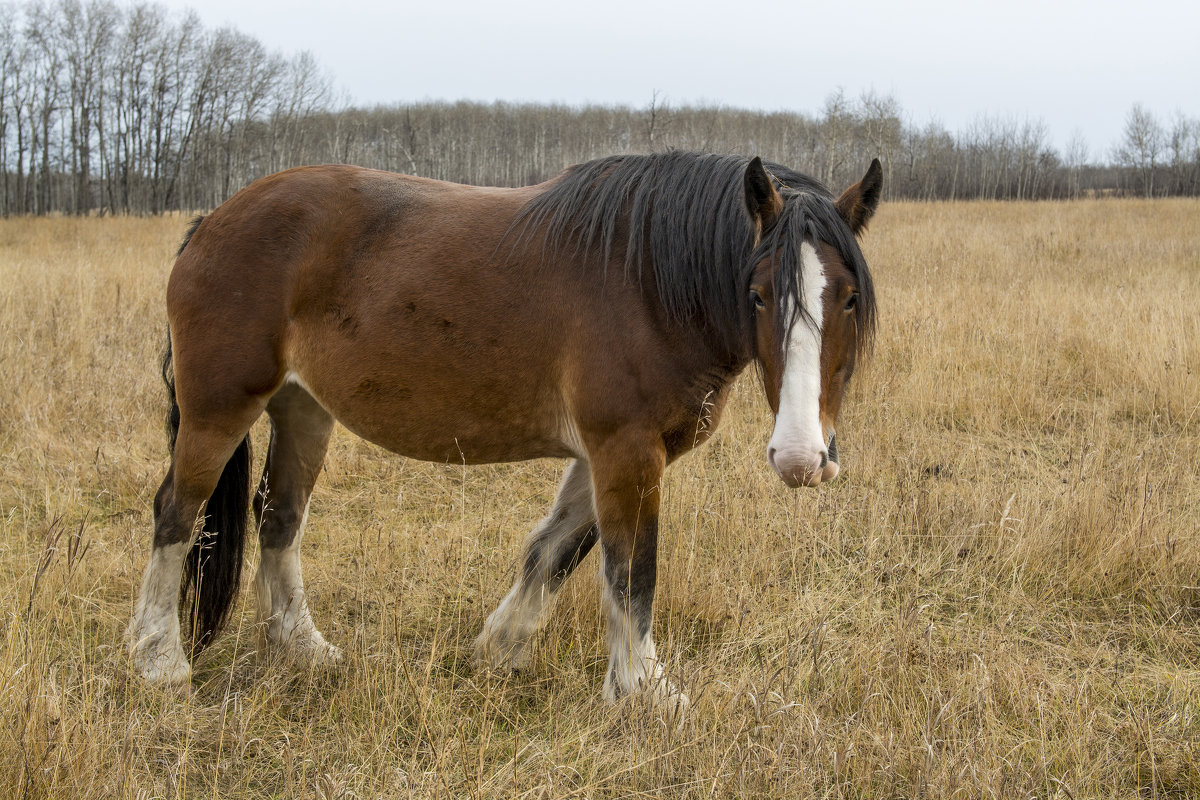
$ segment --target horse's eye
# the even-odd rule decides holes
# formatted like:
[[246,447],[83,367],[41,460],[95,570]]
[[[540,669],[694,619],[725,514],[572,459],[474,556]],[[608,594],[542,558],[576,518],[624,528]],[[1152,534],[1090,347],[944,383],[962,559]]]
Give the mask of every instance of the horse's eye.
[[846,302],[845,307],[845,311],[849,312],[854,310],[856,308],[858,300],[858,293],[856,292],[850,296]]
[[756,290],[751,290],[750,294],[752,302],[756,310],[760,311],[765,309],[765,302],[760,293]]

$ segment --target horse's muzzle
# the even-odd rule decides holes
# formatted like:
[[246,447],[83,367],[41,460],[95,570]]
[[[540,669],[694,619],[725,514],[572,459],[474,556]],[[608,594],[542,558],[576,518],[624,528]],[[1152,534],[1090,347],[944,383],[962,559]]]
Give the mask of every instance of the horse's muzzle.
[[836,478],[840,471],[835,435],[831,435],[828,447],[821,451],[806,450],[802,448],[786,449],[768,448],[768,460],[772,467],[784,482],[791,488],[808,487],[815,487]]

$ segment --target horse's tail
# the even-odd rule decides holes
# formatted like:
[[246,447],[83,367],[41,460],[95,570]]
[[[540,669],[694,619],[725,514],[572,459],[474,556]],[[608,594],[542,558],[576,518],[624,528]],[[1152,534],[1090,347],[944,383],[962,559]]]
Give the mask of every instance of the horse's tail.
[[166,428],[169,450],[172,454],[175,448],[180,422],[180,413],[176,393],[173,367],[171,334],[168,327],[167,334],[167,342],[161,369],[161,375],[167,391],[168,399],[168,405],[166,417]]
[[[181,587],[181,606],[191,609],[191,635],[193,651],[198,651],[207,645],[226,621],[239,589],[244,544],[250,501],[251,442],[248,433],[239,444],[225,466],[205,507],[202,528],[185,562]],[[162,375],[168,394],[167,432],[170,449],[174,451],[180,424],[180,412],[176,396],[170,332],[168,328],[167,346],[162,365]],[[192,223],[180,252],[184,249],[202,219],[198,218]]]
[[240,577],[250,501],[251,442],[247,433],[224,468],[216,486],[205,507],[202,530],[185,562],[181,592],[181,605],[192,608],[191,633],[194,652],[202,649],[225,623],[240,587]]

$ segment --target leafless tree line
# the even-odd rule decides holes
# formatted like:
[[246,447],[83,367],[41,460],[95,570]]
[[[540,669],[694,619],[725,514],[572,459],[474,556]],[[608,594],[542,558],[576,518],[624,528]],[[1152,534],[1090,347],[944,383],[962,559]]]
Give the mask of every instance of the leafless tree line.
[[193,12],[175,19],[164,7],[150,3],[118,5],[110,0],[58,0],[50,3],[0,4],[0,211],[4,213],[150,213],[215,205],[251,178],[311,157],[304,120],[331,105],[331,81],[307,52],[290,58],[268,52],[258,40],[231,29],[205,30]]
[[889,195],[917,199],[1042,199],[1109,194],[1200,195],[1200,121],[1180,115],[1165,124],[1139,105],[1130,110],[1122,141],[1108,154],[1090,152],[1083,133],[1075,133],[1062,153],[1052,145],[1046,124],[1037,121],[985,116],[955,133],[936,123],[914,127],[893,97],[869,92],[854,98],[836,90],[817,113],[751,111],[716,107],[673,107],[655,91],[646,107],[431,102],[370,108],[351,107],[337,102],[330,77],[308,52],[289,57],[269,51],[256,39],[231,29],[205,29],[193,13],[177,16],[150,2],[118,5],[111,0],[57,0],[0,5],[0,214],[143,213],[211,208],[256,177],[298,164],[342,162],[469,183],[513,186],[544,180],[570,164],[607,154],[676,148],[763,155],[839,186],[854,181],[873,156],[883,159]]

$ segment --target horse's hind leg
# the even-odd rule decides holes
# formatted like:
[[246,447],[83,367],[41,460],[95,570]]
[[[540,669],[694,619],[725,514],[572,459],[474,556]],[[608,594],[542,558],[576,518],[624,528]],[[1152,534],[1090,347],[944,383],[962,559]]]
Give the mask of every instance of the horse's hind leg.
[[260,564],[256,578],[259,618],[269,645],[281,647],[302,660],[320,663],[337,660],[341,654],[337,648],[328,644],[313,622],[306,600],[299,554],[312,488],[321,469],[333,426],[333,418],[301,387],[288,383],[270,399],[267,409],[272,425],[269,448],[263,475],[253,503],[260,536]]
[[527,539],[522,573],[502,602],[489,617],[475,643],[475,657],[478,664],[493,668],[521,669],[528,663],[527,644],[540,626],[543,612],[565,580],[595,544],[597,537],[590,471],[587,461],[581,459],[571,463],[566,471],[550,514],[540,522]]
[[[190,679],[190,664],[182,646],[179,615],[180,586],[186,560],[198,534],[201,509],[213,494],[232,459],[249,461],[248,445],[243,442],[244,433],[261,411],[261,407],[251,403],[232,417],[204,424],[192,418],[182,419],[170,468],[156,495],[154,506],[154,535],[151,555],[147,565],[133,615],[126,634],[133,668],[150,683],[183,684]],[[236,529],[217,532],[218,537],[240,537],[242,532]],[[243,510],[249,486],[243,484],[241,501]],[[236,493],[238,486],[229,486],[230,493]],[[236,508],[236,498],[230,498]]]

